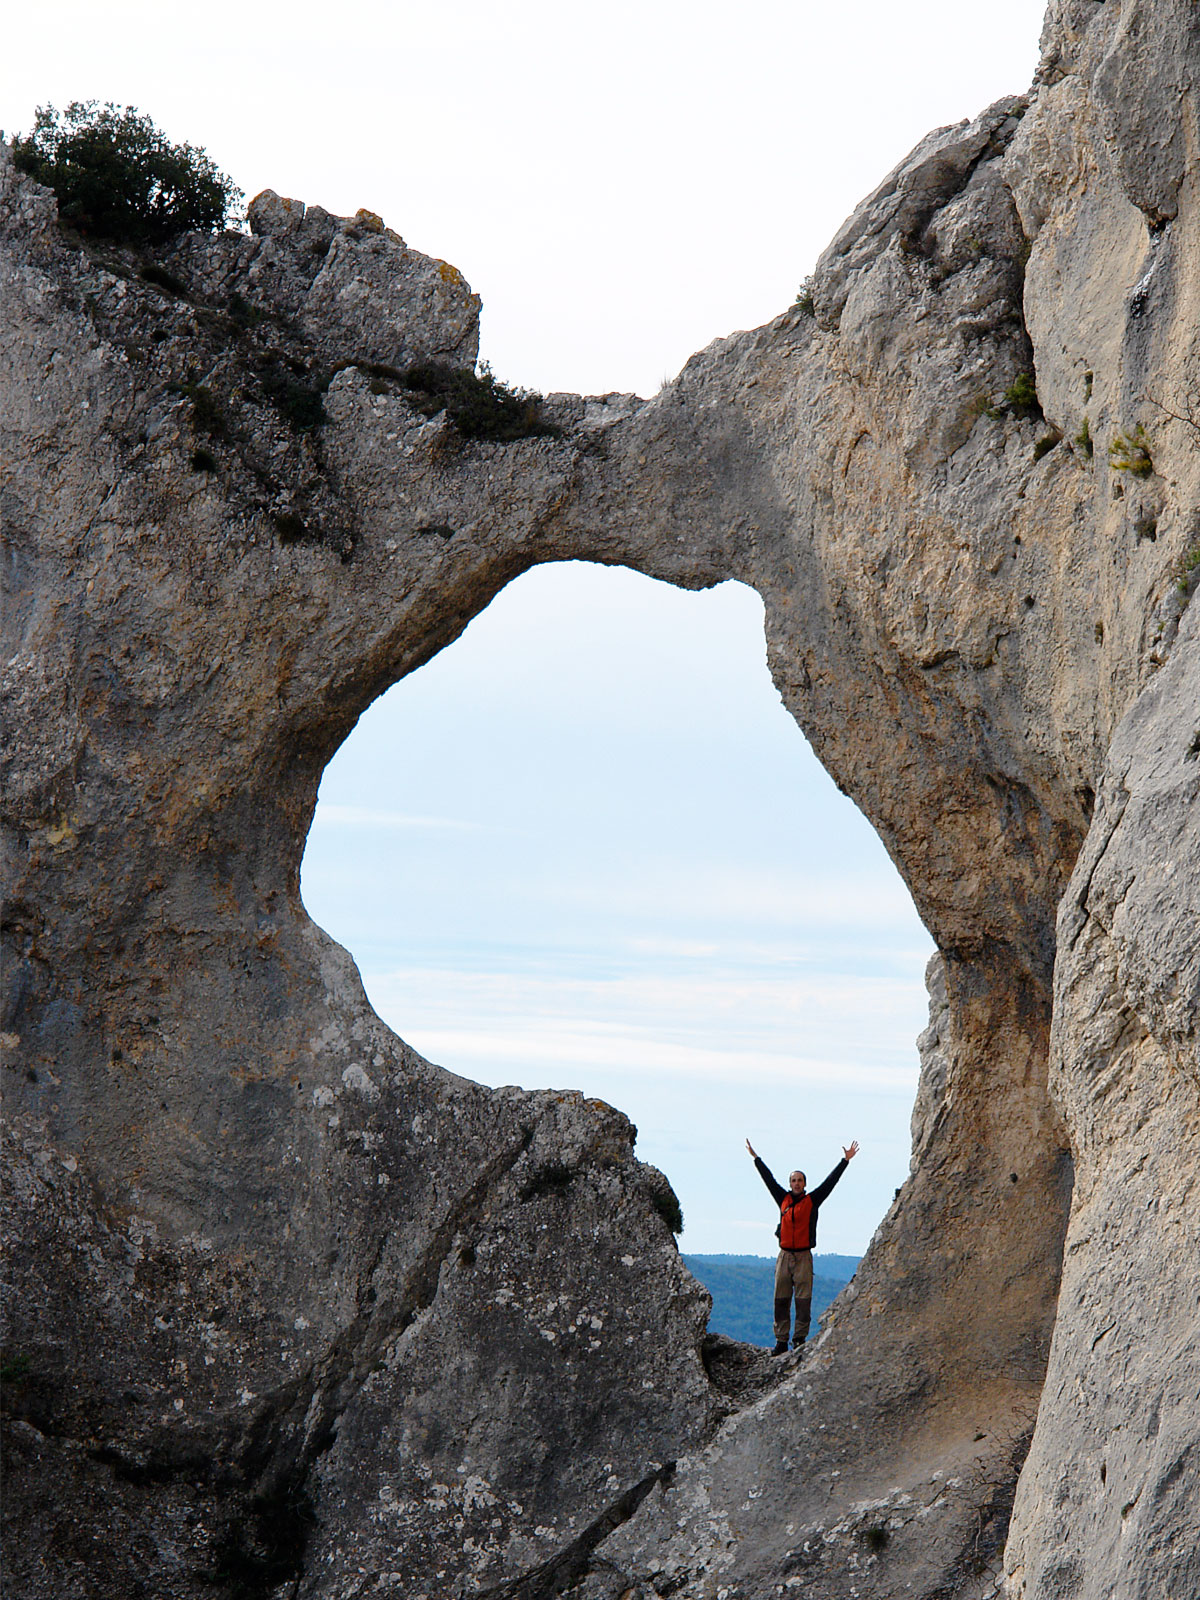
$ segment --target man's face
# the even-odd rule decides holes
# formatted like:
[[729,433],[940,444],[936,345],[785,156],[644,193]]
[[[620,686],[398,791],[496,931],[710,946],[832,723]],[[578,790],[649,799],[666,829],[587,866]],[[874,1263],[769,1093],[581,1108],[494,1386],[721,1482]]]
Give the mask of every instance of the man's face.
[[805,1194],[806,1184],[806,1175],[801,1171],[793,1171],[790,1175],[789,1182],[790,1192],[794,1195],[799,1196]]

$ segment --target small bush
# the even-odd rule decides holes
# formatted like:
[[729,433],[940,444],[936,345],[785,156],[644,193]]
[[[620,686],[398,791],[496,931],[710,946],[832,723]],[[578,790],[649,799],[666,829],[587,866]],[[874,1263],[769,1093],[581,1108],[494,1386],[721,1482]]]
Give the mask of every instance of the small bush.
[[[462,438],[508,442],[530,437],[559,436],[561,429],[541,419],[542,397],[536,393],[512,389],[495,378],[485,363],[478,374],[468,368],[456,368],[438,362],[423,362],[409,367],[399,378],[419,409],[428,417],[443,411]],[[372,376],[383,377],[386,369],[373,369]]]
[[1143,426],[1139,423],[1131,434],[1116,432],[1108,449],[1110,464],[1116,472],[1130,472],[1134,476],[1142,478],[1150,476],[1154,472],[1153,462],[1148,449]]
[[1031,372],[1022,372],[1004,392],[1004,401],[1013,416],[1041,416],[1041,409],[1037,394],[1034,376]]
[[1196,545],[1184,554],[1175,564],[1173,573],[1178,591],[1186,597],[1190,597],[1193,587],[1200,579],[1200,545]]
[[550,1161],[537,1168],[524,1183],[520,1191],[520,1198],[523,1202],[549,1195],[560,1195],[566,1193],[575,1175],[574,1170],[562,1163]]
[[671,1188],[666,1187],[653,1191],[651,1198],[656,1211],[674,1235],[678,1236],[683,1232],[684,1222],[681,1206],[677,1196]]
[[299,362],[291,364],[277,357],[266,358],[259,370],[259,378],[265,398],[297,433],[312,430],[324,424],[327,419],[324,403],[323,388]]
[[387,382],[404,386],[405,382],[405,374],[395,367],[381,363],[369,363],[359,362],[347,364],[355,366],[374,380],[380,382]]
[[803,315],[815,316],[815,305],[813,293],[813,280],[811,274],[801,285],[796,297],[795,306]]
[[327,418],[322,394],[314,384],[285,379],[267,388],[268,397],[279,413],[296,431],[307,431],[323,425]]
[[313,540],[312,532],[301,516],[295,513],[287,512],[275,514],[273,520],[281,544],[289,545]]
[[887,1527],[882,1525],[876,1525],[864,1529],[861,1536],[864,1543],[869,1550],[875,1553],[879,1553],[886,1547],[890,1540],[890,1533]]
[[136,107],[72,101],[62,113],[52,106],[38,107],[32,133],[14,139],[13,151],[16,167],[53,190],[58,199],[60,218],[84,234],[140,245],[160,244],[187,230],[211,232],[222,228],[242,194],[202,151],[189,144],[175,145]]
[[1027,372],[1019,374],[1003,393],[1001,400],[983,408],[983,414],[994,420],[1000,420],[1007,416],[1022,417],[1040,417],[1042,413],[1038,399],[1033,375]]
[[171,385],[171,391],[187,398],[192,404],[192,419],[194,428],[213,437],[218,437],[225,433],[226,425],[225,417],[219,401],[212,391],[202,384],[191,382]]
[[18,1386],[24,1384],[30,1375],[31,1363],[30,1357],[25,1352],[16,1352],[10,1355],[6,1354],[0,1360],[0,1383]]
[[197,448],[191,452],[190,465],[195,472],[214,473],[218,470],[218,464],[214,456],[207,449]]
[[220,1587],[233,1600],[253,1600],[276,1592],[284,1584],[297,1579],[303,1568],[304,1554],[317,1519],[311,1500],[305,1488],[288,1482],[252,1498],[241,1518],[228,1524],[215,1539],[212,1546],[212,1567],[199,1573],[202,1583]]
[[230,317],[239,331],[255,327],[267,320],[269,313],[247,301],[238,291],[232,291],[227,302]]
[[186,285],[178,277],[156,264],[150,263],[142,268],[140,275],[143,280],[165,290],[174,296],[181,297],[186,296]]
[[1088,459],[1092,459],[1094,452],[1094,444],[1090,434],[1089,420],[1086,413],[1083,418],[1081,427],[1073,442],[1084,456]]

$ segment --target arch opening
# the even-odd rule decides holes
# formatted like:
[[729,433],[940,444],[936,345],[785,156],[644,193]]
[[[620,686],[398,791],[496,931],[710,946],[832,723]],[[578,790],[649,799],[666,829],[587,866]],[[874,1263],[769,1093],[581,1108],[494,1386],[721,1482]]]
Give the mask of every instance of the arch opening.
[[681,1248],[691,1253],[769,1255],[774,1249],[772,1208],[743,1150],[747,1135],[778,1175],[800,1165],[818,1181],[856,1137],[864,1155],[822,1218],[821,1250],[859,1256],[908,1171],[918,1035],[926,1020],[924,969],[933,945],[876,833],[822,768],[780,700],[767,671],[759,596],[738,582],[695,594],[622,568],[572,562],[536,568],[513,581],[449,648],[377,700],[327,768],[303,863],[301,888],[309,914],[353,953],[375,1010],[416,1049],[437,1064],[490,1085],[578,1089],[616,1105],[639,1127],[638,1155],[665,1170],[682,1202]]

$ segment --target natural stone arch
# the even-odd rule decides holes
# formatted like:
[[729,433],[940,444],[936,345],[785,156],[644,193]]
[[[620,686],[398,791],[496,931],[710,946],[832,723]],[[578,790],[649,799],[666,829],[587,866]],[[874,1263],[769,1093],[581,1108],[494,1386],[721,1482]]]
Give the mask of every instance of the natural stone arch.
[[[521,567],[566,555],[622,563],[690,587],[737,575],[764,595],[775,679],[829,765],[871,814],[904,868],[906,837],[926,841],[930,799],[970,799],[970,833],[986,837],[997,802],[963,778],[983,739],[955,748],[906,797],[879,763],[862,782],[849,717],[873,706],[891,764],[933,747],[956,702],[879,652],[880,620],[827,554],[822,459],[798,455],[789,397],[828,363],[817,329],[801,313],[698,359],[655,400],[554,401],[563,437],[446,452],[443,428],[358,367],[344,367],[328,389],[324,474],[305,511],[316,528],[354,505],[350,560],[337,538],[282,544],[236,514],[241,488],[235,458],[221,500],[185,475],[165,505],[149,552],[141,450],[170,466],[186,453],[186,414],[168,392],[140,392],[103,333],[165,314],[129,299],[101,305],[99,334],[85,334],[70,307],[31,315],[30,338],[72,339],[91,349],[102,417],[142,414],[145,445],[97,429],[66,396],[28,387],[28,404],[82,417],[70,446],[97,471],[62,484],[58,529],[38,546],[39,582],[66,585],[77,564],[90,575],[55,668],[63,697],[26,759],[25,820],[34,844],[22,883],[27,906],[90,905],[89,918],[65,916],[52,958],[35,916],[22,919],[28,989],[13,1029],[25,1058],[58,1077],[48,1114],[42,1077],[26,1094],[53,1141],[83,1140],[89,1181],[193,1309],[170,1358],[207,1375],[171,1420],[137,1428],[108,1416],[106,1360],[159,1371],[155,1295],[125,1307],[131,1324],[86,1370],[125,1504],[144,1459],[187,1502],[181,1465],[202,1454],[225,1487],[202,1490],[204,1539],[276,1571],[284,1538],[254,1508],[315,1493],[319,1519],[304,1559],[312,1581],[385,1539],[368,1494],[346,1492],[372,1470],[407,1505],[424,1470],[454,1477],[448,1457],[467,1446],[446,1420],[462,1397],[462,1328],[486,1352],[500,1313],[480,1306],[484,1248],[466,1265],[475,1215],[488,1207],[497,1295],[512,1258],[532,1262],[523,1278],[571,1281],[561,1254],[541,1266],[529,1208],[563,1202],[543,1174],[588,1167],[588,1195],[659,1263],[637,1289],[636,1374],[607,1365],[600,1393],[549,1405],[534,1312],[506,1348],[515,1403],[478,1389],[491,1440],[470,1508],[491,1582],[542,1559],[528,1517],[561,1549],[695,1443],[724,1409],[698,1362],[704,1302],[681,1274],[652,1203],[656,1179],[631,1161],[627,1126],[594,1106],[478,1092],[422,1064],[372,1018],[349,964],[304,917],[296,893],[300,856],[323,764],[369,700],[444,644]],[[1028,961],[1039,911],[1002,894],[966,913],[948,878],[961,866],[948,850],[942,872],[908,873],[945,948],[957,941],[940,1052],[950,1066],[925,1153],[940,1181],[917,1177],[883,1230],[844,1322],[827,1343],[838,1377],[821,1401],[827,1449],[806,1448],[814,1479],[855,1427],[911,1440],[911,1404],[973,1400],[970,1428],[1033,1395],[1053,1290],[1058,1230],[1023,1230],[1025,1297],[979,1286],[1013,1265],[978,1228],[949,1225],[964,1183],[997,1189],[999,1167],[1021,1166],[1021,1196],[1060,1195],[1041,1087],[1045,1013],[1034,1003],[1012,1016],[994,968]],[[305,232],[298,211],[259,205],[257,243],[190,244],[181,259],[202,302],[234,279],[291,305]],[[423,1505],[404,1538],[406,1571],[419,1572],[443,1513]],[[607,1295],[609,1325],[633,1314],[618,1260],[586,1292]],[[498,1480],[542,1450],[540,1498]],[[353,255],[355,225],[343,226],[329,272]],[[97,627],[119,689],[95,676]],[[222,1346],[217,1298],[242,1325]],[[981,1175],[977,1152],[1021,1145]],[[662,1377],[647,1376],[641,1336],[652,1337]],[[135,849],[96,854],[116,829]],[[840,405],[838,384],[822,377],[825,407]],[[919,1247],[922,1277],[896,1270]],[[973,1272],[955,1274],[951,1258],[969,1249]],[[987,1072],[986,1111],[971,1081]],[[50,271],[65,270],[46,232]]]

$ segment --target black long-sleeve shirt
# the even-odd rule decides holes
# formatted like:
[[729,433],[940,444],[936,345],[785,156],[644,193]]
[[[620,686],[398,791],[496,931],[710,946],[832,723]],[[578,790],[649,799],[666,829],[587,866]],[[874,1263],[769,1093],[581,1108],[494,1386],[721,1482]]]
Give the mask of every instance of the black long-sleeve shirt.
[[[819,1207],[828,1196],[848,1166],[848,1160],[842,1159],[822,1183],[807,1195],[812,1203],[808,1229],[810,1248],[815,1248]],[[791,1191],[780,1185],[760,1157],[754,1156],[754,1162],[760,1176],[778,1206],[782,1206]],[[780,1236],[782,1222],[776,1230],[776,1237]]]

